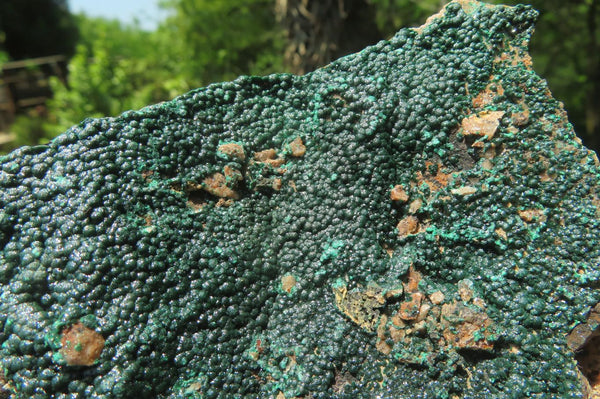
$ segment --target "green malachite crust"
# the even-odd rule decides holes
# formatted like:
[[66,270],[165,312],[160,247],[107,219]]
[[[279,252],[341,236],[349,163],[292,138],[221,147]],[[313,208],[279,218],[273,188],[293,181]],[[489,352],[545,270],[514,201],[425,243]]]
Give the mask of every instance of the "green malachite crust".
[[532,71],[527,45],[537,13],[528,7],[490,6],[472,1],[453,2],[421,28],[401,30],[396,36],[304,76],[245,77],[195,90],[173,100],[111,118],[84,121],[45,146],[22,148],[0,159],[0,397],[33,398],[581,398],[584,387],[567,335],[585,320],[599,300],[599,169],[597,159],[576,137],[561,104],[551,97],[546,83]]

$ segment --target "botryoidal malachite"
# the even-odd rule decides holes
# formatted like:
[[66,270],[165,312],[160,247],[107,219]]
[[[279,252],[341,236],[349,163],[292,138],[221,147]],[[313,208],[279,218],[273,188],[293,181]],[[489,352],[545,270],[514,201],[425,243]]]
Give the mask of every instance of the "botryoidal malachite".
[[595,377],[579,354],[593,337],[595,306],[599,301],[599,170],[597,158],[576,137],[561,104],[551,96],[545,81],[535,74],[526,49],[537,13],[529,7],[490,6],[473,1],[454,1],[420,28],[404,29],[391,38],[304,76],[245,77],[195,90],[173,100],[111,118],[85,120],[45,146],[21,148],[0,159],[0,397],[23,398],[542,398],[581,398]]

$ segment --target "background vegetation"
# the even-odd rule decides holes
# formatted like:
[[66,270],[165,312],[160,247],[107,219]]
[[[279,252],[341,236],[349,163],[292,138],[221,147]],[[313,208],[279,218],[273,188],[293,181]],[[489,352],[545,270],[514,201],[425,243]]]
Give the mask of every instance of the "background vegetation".
[[[266,74],[276,72],[305,73],[338,57],[390,36],[401,27],[419,25],[430,15],[438,11],[445,2],[436,0],[163,0],[162,5],[171,15],[154,31],[145,31],[135,24],[126,26],[115,21],[70,14],[66,0],[1,0],[0,5],[0,62],[53,54],[64,54],[70,57],[68,82],[65,86],[58,78],[50,80],[55,97],[48,101],[43,112],[35,111],[19,116],[10,130],[17,134],[13,146],[43,143],[87,117],[114,116],[126,110],[169,99],[188,90],[217,81],[230,80],[241,74]],[[600,150],[600,0],[524,0],[542,12],[531,46],[536,71],[547,79],[555,97],[564,102],[577,132],[591,149]],[[515,4],[520,1],[507,0],[503,3]]]

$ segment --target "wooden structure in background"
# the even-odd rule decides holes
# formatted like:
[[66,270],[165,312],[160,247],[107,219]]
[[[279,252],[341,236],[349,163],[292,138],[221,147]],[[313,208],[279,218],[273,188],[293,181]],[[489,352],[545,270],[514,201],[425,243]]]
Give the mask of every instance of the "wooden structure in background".
[[[43,106],[52,95],[49,78],[54,75],[66,84],[67,64],[67,58],[62,55],[52,56],[8,62],[3,65],[0,76],[0,132],[7,132],[16,115],[29,109],[39,106]],[[0,145],[8,138],[3,136],[0,140]]]

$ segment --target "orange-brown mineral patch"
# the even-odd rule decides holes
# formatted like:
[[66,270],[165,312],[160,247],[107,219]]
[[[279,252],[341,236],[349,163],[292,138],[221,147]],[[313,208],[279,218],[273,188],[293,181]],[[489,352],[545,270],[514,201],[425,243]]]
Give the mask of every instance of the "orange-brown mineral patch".
[[277,154],[275,149],[268,149],[261,151],[254,153],[254,159],[255,161],[267,164],[273,167],[278,167],[282,165],[286,161],[282,158],[277,158]]
[[398,223],[397,227],[400,237],[405,237],[409,235],[417,233],[419,229],[419,221],[417,217],[413,216],[407,216]]
[[407,282],[405,285],[405,290],[410,293],[414,293],[419,292],[419,285],[422,279],[422,275],[411,266],[409,269]]
[[305,154],[306,148],[302,141],[303,140],[299,137],[298,137],[291,142],[290,142],[289,146],[291,151],[291,155],[294,157],[301,157]]
[[288,293],[291,293],[297,282],[295,277],[292,275],[287,274],[289,275],[284,275],[281,279],[281,284],[282,290]]
[[221,198],[234,199],[239,199],[239,194],[233,189],[239,181],[243,179],[241,172],[229,166],[225,166],[223,172],[224,173],[217,172],[205,178],[201,185],[188,184],[188,191],[202,189],[211,194]]
[[500,124],[500,119],[504,116],[504,111],[484,111],[471,115],[463,119],[461,123],[462,132],[464,136],[477,136],[484,137],[488,140],[492,139]]
[[243,147],[239,144],[233,143],[227,143],[219,146],[217,150],[222,153],[226,155],[230,158],[236,158],[241,161],[245,161],[246,157]]
[[485,302],[476,296],[472,282],[468,280],[460,280],[457,285],[460,300],[447,301],[441,291],[436,291],[428,295],[424,294],[418,284],[424,277],[411,266],[404,287],[404,300],[397,308],[394,302],[384,305],[377,326],[377,338],[376,349],[385,354],[392,354],[403,362],[423,364],[424,359],[422,353],[414,352],[410,349],[417,341],[429,349],[425,352],[432,354],[436,351],[442,351],[466,349],[490,351],[493,347],[494,333],[496,329],[492,321],[487,314]]
[[356,289],[349,292],[344,284],[333,288],[337,307],[343,313],[350,318],[353,322],[369,331],[373,331],[373,329],[379,321],[380,312],[376,309],[383,307],[386,302],[382,289],[375,285],[368,285],[365,290]]
[[492,321],[485,312],[478,308],[464,304],[460,302],[455,302],[442,305],[442,315],[440,322],[443,329],[443,335],[447,342],[457,348],[466,349],[470,349],[489,350],[493,349],[493,345],[489,340],[491,333],[490,328]]
[[203,180],[202,188],[211,194],[223,198],[239,199],[239,194],[233,190],[228,186],[228,181],[225,175],[221,173],[217,172],[209,176]]
[[402,202],[404,203],[408,201],[409,197],[405,190],[404,189],[401,185],[397,185],[392,188],[392,189],[390,193],[390,199],[393,201],[397,201]]
[[533,67],[533,65],[531,57],[527,51],[517,46],[509,45],[507,50],[498,56],[494,61],[496,63],[508,63],[512,66],[516,66],[520,64],[530,71]]
[[79,321],[77,323],[65,328],[62,332],[60,353],[68,365],[73,366],[91,366],[97,361],[104,347],[105,341],[101,334],[87,327]]
[[276,157],[276,153],[275,149],[268,149],[257,152],[254,153],[254,159],[259,162],[264,162],[270,159],[275,159]]
[[526,209],[524,210],[519,210],[518,213],[520,218],[525,222],[529,223],[539,221],[545,221],[546,217],[544,211],[541,209]]
[[[423,276],[410,265],[405,281],[397,289],[385,290],[372,282],[364,289],[358,288],[349,292],[344,283],[337,283],[333,288],[338,309],[359,326],[370,332],[375,331],[377,336],[375,346],[378,351],[386,355],[391,355],[403,362],[414,364],[424,364],[432,360],[436,352],[445,353],[450,350],[458,350],[463,349],[488,351],[493,349],[496,329],[493,322],[487,314],[485,302],[476,296],[473,283],[469,280],[460,280],[457,285],[460,300],[447,301],[442,291],[436,291],[426,295],[420,286]],[[402,298],[402,302],[396,302],[396,298]],[[415,352],[414,346],[421,348]]]
[[[473,97],[472,103],[474,108],[484,108],[485,106],[493,104],[495,96],[500,96],[504,94],[504,89],[500,83],[490,83],[487,87],[474,98]],[[493,80],[493,77],[489,78]]]
[[231,199],[220,198],[215,205],[217,207],[228,207],[232,205],[233,205],[233,200]]
[[[420,171],[416,173],[417,181],[416,180],[417,185],[424,183],[428,185],[431,191],[437,191],[447,186],[451,182],[453,177],[451,173],[442,173],[443,164],[435,164],[429,161],[426,161],[425,164],[426,169],[425,173],[421,172]],[[435,169],[434,173],[430,172]]]
[[496,230],[495,228],[495,233],[504,240],[506,241],[507,239],[507,234],[505,230],[501,228],[497,228]]
[[401,319],[406,321],[413,320],[417,319],[420,313],[422,298],[423,300],[423,296],[419,291],[414,293],[410,294],[410,299],[400,304],[400,309],[398,314]]

